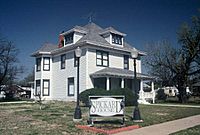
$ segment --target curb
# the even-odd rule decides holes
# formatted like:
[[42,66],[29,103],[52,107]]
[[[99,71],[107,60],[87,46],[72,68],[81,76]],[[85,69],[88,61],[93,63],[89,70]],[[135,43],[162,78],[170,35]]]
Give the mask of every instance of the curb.
[[106,130],[93,127],[92,127],[85,125],[76,125],[77,128],[93,132],[97,133],[101,133],[109,135],[109,134],[113,134],[118,133],[123,131],[127,131],[140,128],[139,125],[134,125],[126,127],[119,128],[111,130]]

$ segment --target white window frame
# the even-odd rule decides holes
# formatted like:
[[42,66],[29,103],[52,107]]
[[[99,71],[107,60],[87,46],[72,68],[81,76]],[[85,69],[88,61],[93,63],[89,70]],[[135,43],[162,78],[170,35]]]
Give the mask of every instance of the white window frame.
[[[69,79],[68,77],[68,81],[67,79],[68,83],[67,87],[68,91],[68,96],[74,96],[75,92],[74,78],[75,77],[70,77]],[[70,83],[70,81],[71,81],[71,82]],[[72,89],[71,90],[71,88],[72,88]]]
[[43,79],[43,96],[49,96],[50,94],[50,80],[48,79]]
[[64,55],[61,55],[61,69],[65,69],[66,65],[66,54],[62,54]]
[[41,58],[36,58],[36,72],[42,71],[41,70]]
[[109,67],[109,53],[104,51],[97,50],[96,53],[96,65],[98,66]]
[[43,70],[46,71],[50,71],[50,57],[43,57]]

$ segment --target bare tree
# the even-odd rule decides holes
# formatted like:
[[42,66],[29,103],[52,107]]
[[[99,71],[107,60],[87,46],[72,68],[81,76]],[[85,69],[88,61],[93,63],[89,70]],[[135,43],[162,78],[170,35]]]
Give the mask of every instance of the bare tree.
[[31,86],[31,82],[34,82],[34,67],[31,72],[23,79],[18,82],[19,85],[26,86]]
[[23,70],[23,68],[16,65],[17,61],[18,63],[17,55],[19,51],[18,50],[13,44],[13,43],[5,39],[1,38],[0,39],[0,86],[4,84],[10,84],[12,83],[14,79],[16,79],[17,74],[22,72]]
[[187,102],[187,97],[186,88],[192,80],[199,77],[200,71],[200,17],[197,16],[193,18],[193,20],[191,26],[187,24],[182,25],[180,30],[178,33],[178,40],[181,46],[177,49],[172,47],[169,43],[170,42],[163,41],[157,44],[153,43],[152,45],[148,45],[152,48],[147,50],[150,51],[150,55],[147,57],[146,61],[146,65],[149,67],[152,74],[157,76],[165,82],[165,85],[174,85],[178,88],[179,92],[179,101],[183,103]]

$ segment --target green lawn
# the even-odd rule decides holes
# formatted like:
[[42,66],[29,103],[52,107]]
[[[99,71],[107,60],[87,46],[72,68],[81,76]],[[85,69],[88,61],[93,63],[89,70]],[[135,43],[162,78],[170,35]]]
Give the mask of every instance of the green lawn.
[[[93,133],[89,133],[75,128],[75,124],[73,121],[73,115],[74,111],[75,103],[63,102],[52,102],[43,106],[43,110],[39,110],[39,104],[18,104],[0,105],[0,134],[6,135],[17,134],[23,135],[34,134],[53,134],[51,135],[60,134],[95,134]],[[142,117],[144,122],[138,125],[145,126],[160,123],[189,116],[193,115],[200,114],[200,108],[186,108],[155,106],[140,105],[140,109]],[[131,125],[136,124],[131,121],[133,107],[126,107],[126,120],[125,125]],[[87,124],[88,114],[88,107],[81,107],[83,119],[83,122],[80,124]],[[118,123],[111,124],[105,124],[99,125],[101,124],[96,124],[95,126],[103,128],[109,128],[118,127],[122,126]]]
[[178,132],[171,134],[172,135],[200,135],[200,125],[184,130],[182,130]]

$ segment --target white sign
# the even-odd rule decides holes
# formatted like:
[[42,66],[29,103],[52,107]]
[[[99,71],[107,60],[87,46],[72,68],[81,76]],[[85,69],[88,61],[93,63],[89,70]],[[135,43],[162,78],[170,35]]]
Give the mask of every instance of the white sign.
[[89,113],[90,111],[90,116],[104,116],[102,117],[109,116],[123,116],[124,114],[124,96],[91,96],[89,97],[90,103],[90,108]]

